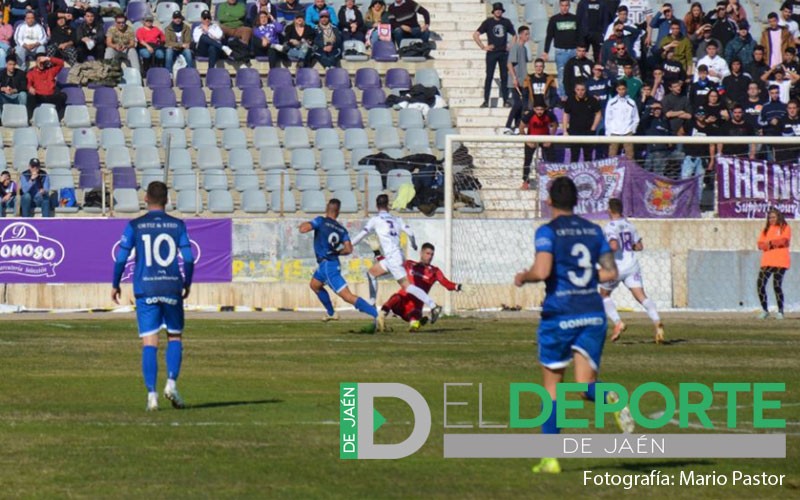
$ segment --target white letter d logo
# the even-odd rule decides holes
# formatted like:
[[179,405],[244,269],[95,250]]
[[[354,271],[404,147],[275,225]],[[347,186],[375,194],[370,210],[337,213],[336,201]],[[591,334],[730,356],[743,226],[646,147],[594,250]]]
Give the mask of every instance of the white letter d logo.
[[[397,459],[406,457],[414,453],[424,445],[430,432],[431,424],[431,416],[429,406],[421,394],[407,385],[396,383],[358,383],[358,459]],[[374,398],[390,398],[402,399],[410,406],[414,415],[414,428],[406,440],[397,444],[373,444],[373,437],[375,426],[374,418],[375,414],[373,403]]]

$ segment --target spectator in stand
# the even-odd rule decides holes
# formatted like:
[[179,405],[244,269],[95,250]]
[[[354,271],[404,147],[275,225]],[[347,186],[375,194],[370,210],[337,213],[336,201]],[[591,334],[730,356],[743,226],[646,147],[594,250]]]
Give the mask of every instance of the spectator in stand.
[[18,68],[16,60],[12,58],[6,61],[5,67],[0,74],[0,114],[1,116],[4,104],[10,104],[27,105],[27,80],[25,72]]
[[58,57],[65,60],[70,66],[75,65],[78,61],[78,53],[75,44],[75,32],[71,26],[72,19],[72,14],[67,11],[60,11],[49,14],[48,23],[50,30],[50,38],[46,48],[46,54],[51,57]]
[[151,67],[156,66],[163,66],[165,59],[165,35],[158,27],[154,26],[154,21],[153,16],[147,15],[144,20],[144,24],[136,32],[136,40],[138,43],[138,53],[145,68],[145,71]]
[[325,0],[314,0],[313,4],[307,7],[305,13],[305,24],[316,31],[321,13],[324,11],[328,12],[330,24],[338,28],[339,23],[338,18],[333,8],[325,4]]
[[374,45],[379,38],[378,24],[389,24],[389,17],[384,0],[372,0],[364,19],[365,26],[367,30],[367,45],[369,46]]
[[640,94],[643,84],[641,80],[634,75],[633,66],[630,62],[626,62],[623,66],[623,76],[618,79],[625,82],[627,91],[627,95],[635,101],[639,99]]
[[[473,41],[486,53],[485,62],[484,98],[481,108],[489,107],[491,88],[496,66],[499,66],[500,79],[499,86],[499,93],[505,107],[512,107],[507,95],[508,79],[508,35],[516,36],[516,32],[511,21],[503,16],[505,10],[502,3],[497,2],[492,5],[492,16],[484,20],[473,34]],[[485,33],[488,43],[484,44],[479,37]]]
[[751,77],[754,81],[759,82],[761,81],[761,76],[766,72],[770,70],[769,64],[766,64],[764,49],[762,45],[756,45],[753,51],[753,61],[747,65],[745,70]]
[[[672,159],[679,156],[672,145],[664,144],[648,144],[646,148],[646,156],[644,168],[659,175],[664,175],[667,163]],[[656,102],[650,108],[649,113],[642,119],[641,129],[646,136],[671,136],[670,123],[664,116],[663,107],[662,103]]]
[[538,96],[547,107],[551,107],[560,102],[557,92],[557,83],[555,78],[544,71],[545,66],[545,62],[543,58],[537,58],[534,62],[534,72],[527,75],[523,86],[527,89],[527,93],[529,97],[529,102],[534,102]]
[[[684,148],[686,155],[682,163],[680,179],[685,179],[698,176],[698,194],[702,195],[704,177],[707,171],[712,171],[715,145],[697,144],[686,144]],[[708,125],[705,120],[705,106],[701,105],[695,111],[693,115],[692,128],[690,135],[694,137],[708,137]]]
[[725,96],[731,106],[735,103],[743,103],[747,98],[747,90],[752,80],[749,75],[743,72],[742,62],[737,58],[732,61],[731,68],[731,74],[724,78],[722,82],[722,88],[725,89]]
[[790,6],[791,10],[791,19],[798,23],[800,26],[800,0],[786,0],[785,4],[786,2]]
[[713,37],[711,31],[711,24],[707,24],[701,29],[702,31],[698,41],[695,44],[695,58],[700,59],[706,55],[706,48],[708,44],[715,43],[718,48],[722,46],[721,42]]
[[[735,104],[732,109],[730,121],[726,123],[723,129],[723,135],[734,137],[750,137],[756,135],[754,126],[746,120],[744,109],[740,104]],[[720,155],[734,156],[756,160],[756,144],[728,144],[726,145],[720,145]]]
[[278,17],[283,19],[288,22],[293,22],[296,17],[305,17],[305,12],[306,6],[298,0],[286,0],[286,1],[278,4],[277,7]]
[[592,69],[592,76],[586,80],[587,93],[597,100],[601,107],[603,113],[609,99],[614,92],[614,84],[609,78],[605,76],[604,67],[600,63],[595,63]]
[[[604,127],[606,136],[613,137],[633,136],[638,127],[640,120],[639,110],[635,101],[627,95],[628,91],[627,85],[624,80],[619,80],[616,84],[616,95],[609,100],[605,110]],[[634,148],[632,143],[623,143],[624,152],[627,159],[634,160]],[[609,144],[609,157],[615,157],[619,152],[619,143]]]
[[605,66],[607,75],[612,78],[616,79],[621,78],[625,75],[624,68],[627,64],[632,67],[634,76],[639,73],[639,67],[635,60],[629,53],[628,48],[624,41],[617,41],[614,52],[606,62]]
[[80,19],[85,17],[86,12],[92,11],[96,17],[99,13],[99,0],[64,0],[64,5],[69,9],[72,14],[74,19]]
[[[128,25],[126,15],[120,14],[115,17],[115,24],[106,32],[106,39],[105,60],[119,60],[126,63],[130,67],[141,71],[141,67],[138,55],[136,49],[136,37],[132,28]],[[147,19],[150,18],[149,25],[152,26],[153,18],[149,15],[145,17],[145,25],[149,24]]]
[[693,108],[696,108],[706,103],[707,100],[706,95],[712,90],[716,90],[719,88],[718,84],[709,78],[708,73],[708,68],[705,64],[701,64],[697,69],[696,80],[691,85],[689,89],[689,96],[690,102]]
[[[543,100],[536,98],[533,104],[533,112],[527,122],[520,122],[519,134],[536,137],[555,135],[558,125],[556,117],[548,110]],[[556,161],[555,150],[550,142],[545,142],[541,139],[536,142],[524,142],[523,180],[521,190],[530,190],[530,179],[531,165],[538,148],[541,156],[546,162],[552,162]]]
[[[671,3],[664,3],[659,12],[657,12],[650,23],[650,27],[657,32],[654,40],[651,40],[654,47],[660,47],[663,39],[669,35],[674,39],[687,38],[687,33],[686,26],[682,20],[674,17]],[[672,26],[677,23],[679,28],[678,33],[681,37],[676,37]]]
[[9,171],[3,171],[0,175],[0,217],[5,217],[9,213],[13,216],[15,213],[15,205],[17,193],[17,183],[12,180]]
[[211,68],[215,67],[221,53],[229,56],[233,51],[227,46],[222,43],[224,36],[223,32],[219,25],[211,21],[211,16],[210,11],[206,10],[201,13],[201,22],[193,29],[192,38],[196,47],[196,55],[206,57],[208,57],[208,67]]
[[760,85],[756,81],[752,81],[748,86],[746,99],[742,103],[746,121],[752,126],[754,130],[760,134],[758,126],[759,117],[764,104],[764,101]]
[[327,10],[322,10],[319,15],[317,31],[314,44],[316,58],[324,68],[339,67],[343,52],[343,41],[342,36],[338,29],[334,26]]
[[580,0],[577,7],[576,16],[578,19],[578,34],[581,42],[587,47],[591,47],[594,59],[597,61],[601,61],[601,51],[604,39],[603,35],[607,26],[610,23],[613,13],[608,10],[608,4],[603,0]]
[[686,71],[682,64],[674,59],[674,50],[668,49],[665,53],[665,59],[661,65],[661,69],[663,73],[663,82],[668,87],[674,80],[691,81],[691,77],[687,75]]
[[674,19],[669,25],[670,30],[668,35],[664,36],[659,43],[660,56],[662,60],[666,60],[668,51],[673,51],[673,60],[681,65],[682,69],[691,71],[693,64],[693,47],[687,36],[683,35],[682,26]]
[[14,32],[13,25],[3,22],[3,16],[0,16],[0,66],[4,67],[10,50]]
[[748,31],[750,27],[748,21],[742,21],[739,26],[737,37],[730,41],[725,48],[724,53],[726,62],[731,65],[734,59],[738,59],[744,67],[752,63],[753,59],[753,53],[756,47],[756,43]]
[[[609,25],[606,29],[604,36],[605,40],[615,39],[611,35],[615,35],[617,39],[620,37],[625,39],[628,45],[630,53],[637,58],[641,57],[641,40],[643,31],[636,22],[629,14],[629,9],[627,5],[620,5],[617,11],[617,17]],[[623,24],[621,37],[618,32],[617,24]],[[646,33],[650,32],[649,24],[643,27],[646,28]]]
[[[718,85],[722,80],[724,78],[730,74],[727,62],[723,58],[718,55],[718,46],[716,42],[707,43],[706,50],[706,56],[697,61],[697,66],[704,65],[708,68],[708,78]],[[695,74],[695,79],[696,81],[699,75]]]
[[90,10],[85,12],[84,17],[84,22],[78,26],[76,34],[76,45],[79,62],[85,62],[90,55],[96,60],[102,60],[105,53],[105,33],[102,21],[97,20],[94,12]]
[[546,62],[552,44],[555,48],[555,58],[557,73],[558,96],[564,101],[567,96],[563,84],[563,75],[566,62],[575,55],[579,39],[578,29],[577,25],[578,21],[577,16],[569,12],[570,4],[570,0],[559,0],[559,12],[550,18],[548,22],[544,51],[542,57]]
[[9,10],[9,23],[14,24],[25,19],[29,12],[36,16],[37,3],[36,0],[9,0],[7,3]]
[[[691,109],[691,104],[688,96],[684,95],[682,90],[683,84],[683,80],[675,80],[669,84],[669,92],[664,98],[662,102],[664,115],[669,121],[671,135],[679,136],[683,136],[687,135],[690,129],[690,121],[692,120]],[[677,149],[683,149],[680,144]]]
[[772,67],[782,63],[784,52],[790,47],[794,47],[794,40],[786,27],[782,27],[778,25],[778,17],[776,13],[772,12],[768,16],[768,24],[762,33],[760,44],[764,49],[764,53],[765,63]]
[[278,11],[269,0],[259,0],[254,3],[248,3],[246,19],[246,24],[255,28],[259,21],[260,12],[265,12],[271,21],[273,22],[277,21]]
[[781,102],[785,104],[789,102],[790,98],[791,89],[793,85],[800,81],[800,76],[796,73],[787,73],[784,69],[782,65],[779,65],[762,75],[761,80],[766,84],[768,88],[777,87],[779,90],[779,98]]
[[305,25],[305,21],[303,17],[296,17],[293,23],[286,28],[284,36],[288,48],[287,55],[290,61],[297,61],[301,67],[310,65],[313,54],[312,48],[315,40],[315,33],[312,29]]
[[[415,0],[396,0],[388,6],[389,19],[392,26],[393,39],[398,47],[404,38],[417,38],[422,40],[427,43],[430,37],[430,15],[428,10],[417,4]],[[419,25],[418,14],[423,16],[423,24]]]
[[564,69],[564,83],[565,91],[569,94],[573,94],[575,85],[578,81],[585,81],[592,76],[592,69],[594,62],[587,57],[587,47],[582,43],[576,48],[576,55],[568,60]]
[[745,9],[741,5],[738,0],[728,0],[728,8],[729,16],[737,25],[741,22],[747,20],[747,14]]
[[63,119],[64,112],[66,107],[66,95],[56,87],[56,77],[59,72],[64,66],[64,61],[56,57],[51,58],[43,54],[37,54],[36,65],[28,71],[27,75],[28,93],[28,107],[31,112],[43,103],[49,103],[55,105],[59,120]]
[[[600,125],[602,115],[600,106],[596,99],[587,94],[585,83],[576,83],[574,95],[568,98],[564,104],[564,111],[562,125],[563,135],[582,136],[590,136],[595,134]],[[591,161],[594,147],[590,144],[572,144],[570,148],[572,162],[579,162],[579,156],[582,151],[584,161]]]
[[232,37],[238,39],[245,45],[249,47],[252,36],[252,28],[246,25],[245,20],[247,13],[245,3],[238,2],[238,0],[228,0],[224,3],[220,4],[217,11],[217,20],[222,31],[225,37]]
[[[781,137],[795,137],[800,138],[800,106],[796,100],[791,100],[786,106],[786,113],[780,120],[776,127]],[[797,144],[788,145],[774,146],[775,153],[775,161],[781,163],[796,163],[798,160],[798,149]]]
[[283,25],[272,18],[266,11],[259,12],[259,19],[253,31],[254,36],[253,41],[253,51],[256,56],[268,56],[270,69],[280,66],[281,60],[285,59],[285,55],[280,37],[283,31]]
[[633,49],[638,39],[639,33],[637,29],[632,35],[631,33],[635,28],[626,27],[619,22],[614,25],[612,33],[603,44],[601,51],[602,61],[606,63],[613,57],[616,52],[616,47],[622,42],[626,47],[626,54],[632,57],[635,53]]
[[701,36],[700,28],[705,25],[705,14],[702,5],[698,2],[693,2],[688,13],[686,13],[684,17],[684,22],[688,36],[693,43]]
[[720,0],[716,6],[716,10],[706,16],[706,23],[711,25],[711,37],[719,41],[722,48],[735,37],[738,30],[737,21],[734,20],[733,8],[724,0]]
[[15,50],[19,67],[23,70],[27,68],[27,58],[36,54],[45,54],[48,37],[45,28],[36,21],[35,13],[30,11],[24,16],[24,21],[16,28],[14,36],[16,46]]
[[[640,116],[641,117],[649,115],[651,106],[657,101],[653,94],[653,83],[648,81],[649,82],[643,82],[639,96],[636,102]],[[640,123],[641,126],[641,119]]]
[[512,106],[507,119],[505,133],[512,133],[519,130],[518,128],[521,124],[521,118],[523,111],[528,105],[530,97],[528,90],[524,85],[527,74],[527,65],[529,61],[528,54],[526,47],[530,37],[530,29],[526,26],[521,26],[518,31],[517,39],[511,44],[507,66],[510,77],[509,86],[509,91],[512,97]]
[[[787,113],[787,105],[780,100],[780,89],[776,86],[769,87],[769,101],[763,105],[759,117],[758,125],[762,128],[763,135],[768,136],[781,136],[783,131],[781,122]],[[767,159],[772,160],[775,158],[774,147],[766,146],[767,154]]]
[[796,46],[800,41],[800,28],[797,22],[792,19],[791,14],[792,13],[791,6],[787,3],[782,3],[780,10],[780,14],[778,22],[779,26],[787,28]]
[[178,56],[182,55],[188,67],[194,68],[195,64],[191,48],[192,37],[191,28],[185,21],[181,11],[177,10],[172,13],[172,21],[165,29],[165,67],[172,74],[174,64]]
[[355,4],[355,0],[346,0],[344,4],[340,9],[338,13],[339,25],[344,41],[355,40],[365,42],[365,37],[367,29],[365,25],[363,16],[359,8]]
[[41,167],[39,159],[34,158],[29,161],[29,169],[23,172],[21,176],[21,216],[27,218],[33,216],[35,207],[41,208],[42,216],[47,218],[52,216],[50,198],[50,185],[49,176]]

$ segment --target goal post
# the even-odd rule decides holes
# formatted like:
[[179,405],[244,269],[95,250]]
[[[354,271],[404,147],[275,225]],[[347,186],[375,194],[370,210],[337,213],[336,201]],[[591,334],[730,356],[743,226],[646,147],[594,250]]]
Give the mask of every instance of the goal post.
[[[446,314],[500,311],[504,305],[513,306],[522,303],[530,305],[541,298],[540,287],[526,287],[532,290],[513,290],[513,274],[532,264],[534,253],[532,237],[534,229],[532,221],[545,222],[540,220],[538,190],[531,187],[531,191],[521,191],[523,155],[523,143],[531,142],[532,136],[454,134],[446,136],[444,153],[444,270],[447,276],[456,281],[462,281],[476,290],[477,297],[470,299],[454,294],[445,294],[443,303]],[[561,136],[546,136],[548,143],[566,146],[584,145],[601,146],[626,143],[637,145],[678,144],[685,146],[717,145],[743,145],[780,146],[800,150],[800,139],[792,137],[755,136],[751,137],[640,136]],[[460,170],[454,159],[454,154],[460,145],[465,145],[474,160],[474,168],[471,172],[483,185],[480,191],[483,212],[462,213],[455,208],[456,176]],[[500,263],[483,260],[470,261],[471,254],[487,256],[487,252],[499,252]],[[531,181],[537,178],[537,163],[535,159],[531,166]],[[653,247],[641,257],[656,258]],[[484,238],[480,228],[489,228],[492,233]],[[670,248],[662,248],[663,253],[668,256]],[[742,241],[742,245],[753,243]]]

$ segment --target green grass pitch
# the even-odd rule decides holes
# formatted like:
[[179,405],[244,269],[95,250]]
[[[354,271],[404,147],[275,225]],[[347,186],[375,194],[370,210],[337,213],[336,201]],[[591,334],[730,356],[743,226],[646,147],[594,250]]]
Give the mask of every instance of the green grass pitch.
[[[601,379],[631,387],[654,380],[676,389],[679,382],[786,382],[787,390],[779,416],[787,420],[787,458],[766,460],[694,459],[690,460],[562,459],[563,474],[539,477],[529,472],[534,460],[447,460],[442,458],[443,382],[473,382],[476,387],[455,393],[473,406],[448,410],[448,420],[477,423],[477,384],[483,383],[484,421],[508,422],[508,383],[540,380],[533,319],[485,320],[447,318],[417,334],[406,333],[395,319],[393,333],[374,335],[353,333],[367,322],[351,320],[326,324],[308,321],[243,320],[232,314],[216,319],[188,318],[184,360],[179,387],[190,409],[174,411],[163,398],[159,413],[146,414],[138,343],[133,319],[11,320],[0,322],[0,493],[3,497],[224,498],[567,498],[582,495],[605,497],[736,498],[800,498],[800,380],[797,320],[759,322],[744,316],[717,317],[666,316],[668,345],[654,346],[651,327],[643,315],[636,315],[620,344],[606,344]],[[432,412],[432,431],[426,445],[413,456],[397,461],[340,461],[338,443],[338,388],[342,382],[399,382],[412,386],[426,397]],[[676,475],[680,470],[787,474],[784,487],[749,489],[734,487],[653,488],[585,487],[581,478],[587,468],[599,473],[648,473],[652,468]],[[383,400],[376,405],[389,421],[375,433],[377,442],[400,442],[411,432],[411,412],[402,402]],[[750,402],[743,400],[738,414],[741,421],[752,422]],[[163,340],[159,355],[159,388],[163,387],[165,374]],[[724,422],[724,409],[711,411],[712,421]],[[698,432],[670,426],[663,432]],[[646,403],[656,412],[657,399]]]

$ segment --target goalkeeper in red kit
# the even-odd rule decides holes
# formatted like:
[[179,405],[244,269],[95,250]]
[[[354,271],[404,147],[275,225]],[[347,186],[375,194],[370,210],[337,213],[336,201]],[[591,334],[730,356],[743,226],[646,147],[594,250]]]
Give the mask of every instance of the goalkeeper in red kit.
[[[425,242],[420,249],[420,261],[405,260],[404,265],[410,282],[428,293],[433,285],[438,282],[448,290],[453,291],[463,291],[462,285],[449,281],[438,267],[431,265],[435,250],[434,245]],[[401,289],[390,298],[382,307],[380,313],[385,317],[391,312],[410,324],[409,331],[417,331],[423,325],[427,323],[428,319],[422,315],[423,304],[420,300]]]

